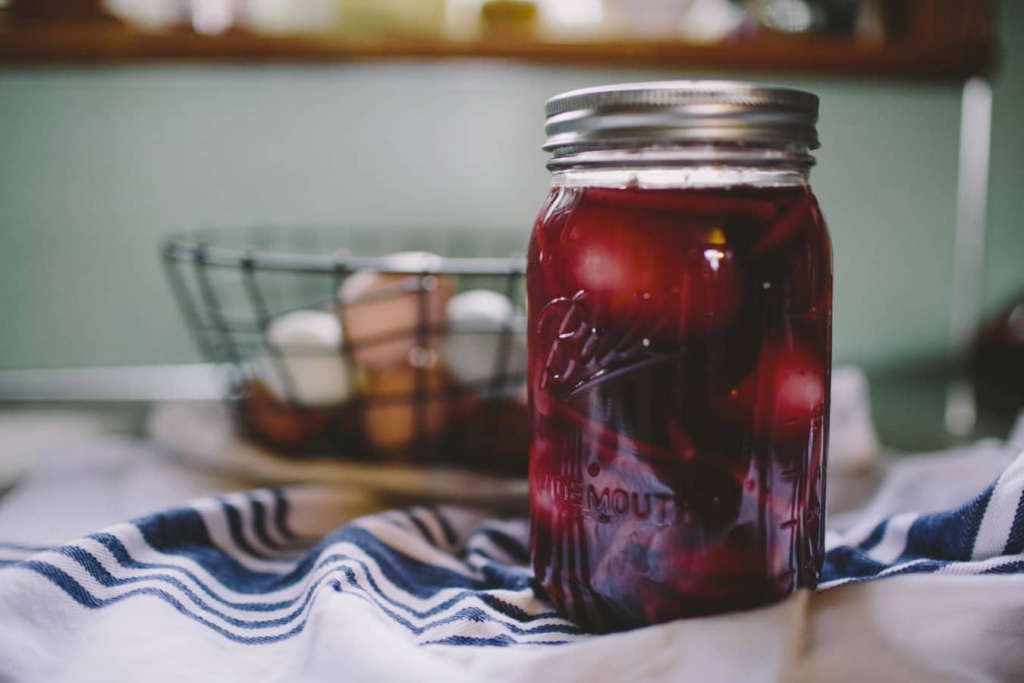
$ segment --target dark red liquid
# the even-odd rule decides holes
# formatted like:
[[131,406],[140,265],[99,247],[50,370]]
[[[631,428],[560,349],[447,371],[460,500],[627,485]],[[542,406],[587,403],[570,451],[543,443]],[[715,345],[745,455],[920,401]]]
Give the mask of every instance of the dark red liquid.
[[805,186],[698,190],[555,188],[542,209],[530,244],[528,277],[531,408],[533,420],[530,471],[533,565],[538,581],[562,611],[589,630],[605,631],[772,603],[802,587],[814,587],[823,559],[824,472],[830,376],[832,267],[830,240],[813,194]]

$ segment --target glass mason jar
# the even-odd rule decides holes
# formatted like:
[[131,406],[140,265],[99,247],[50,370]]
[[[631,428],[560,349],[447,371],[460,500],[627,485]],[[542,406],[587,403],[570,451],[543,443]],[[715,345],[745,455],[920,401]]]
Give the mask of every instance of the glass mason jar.
[[817,582],[823,559],[823,522],[831,360],[832,267],[830,238],[807,178],[817,144],[817,96],[799,91],[724,82],[669,82],[604,87],[566,93],[547,102],[547,132],[554,186],[537,219],[528,255],[529,385],[533,426],[530,461],[531,553],[536,578],[561,611],[591,631],[608,631],[771,603]]

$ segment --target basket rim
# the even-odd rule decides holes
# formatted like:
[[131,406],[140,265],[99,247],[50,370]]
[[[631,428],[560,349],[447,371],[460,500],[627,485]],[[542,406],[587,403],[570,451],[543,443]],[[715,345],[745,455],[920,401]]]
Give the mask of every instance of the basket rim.
[[329,254],[302,254],[281,250],[270,250],[253,246],[224,246],[205,239],[199,230],[192,233],[175,233],[162,240],[161,252],[165,260],[215,267],[288,272],[348,274],[363,271],[400,275],[424,275],[439,274],[484,276],[491,275],[526,275],[526,256],[515,254],[506,257],[440,257],[429,269],[402,267],[387,256],[357,256],[342,247]]

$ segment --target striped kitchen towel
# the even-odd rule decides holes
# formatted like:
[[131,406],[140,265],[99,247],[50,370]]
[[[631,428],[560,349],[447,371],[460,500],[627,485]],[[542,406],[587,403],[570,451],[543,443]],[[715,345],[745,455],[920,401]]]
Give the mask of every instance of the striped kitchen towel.
[[[0,542],[0,680],[293,680],[365,680],[372,669],[395,680],[477,680],[457,654],[424,660],[419,653],[447,645],[453,652],[545,647],[557,649],[596,639],[561,617],[535,589],[528,566],[528,525],[524,519],[494,520],[480,512],[447,506],[414,507],[364,516],[332,530],[321,528],[336,513],[338,491],[303,487],[216,496],[118,525],[56,547]],[[985,490],[960,505],[928,513],[900,512],[881,519],[865,519],[841,533],[831,533],[821,589],[827,594],[842,584],[912,573],[960,575],[1017,575],[1024,590],[1024,452]],[[602,636],[608,644],[633,635]]]
[[[910,511],[897,513],[879,520],[868,518],[843,534],[830,535],[820,591],[843,584],[911,573],[934,573],[960,575],[1024,573],[1024,453],[1020,453],[997,479],[971,500],[950,509],[926,513]],[[921,481],[917,486],[928,486],[928,481]]]

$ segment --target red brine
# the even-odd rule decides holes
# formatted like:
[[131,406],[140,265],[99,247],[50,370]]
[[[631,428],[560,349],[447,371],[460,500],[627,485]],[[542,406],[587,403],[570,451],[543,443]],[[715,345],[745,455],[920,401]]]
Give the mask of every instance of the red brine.
[[591,631],[606,631],[772,603],[817,581],[823,554],[824,467],[829,403],[832,273],[830,240],[815,199],[805,184],[787,186],[686,189],[555,187],[540,213],[530,245],[528,275],[531,408],[533,419],[530,471],[533,564],[538,582],[563,612]]

